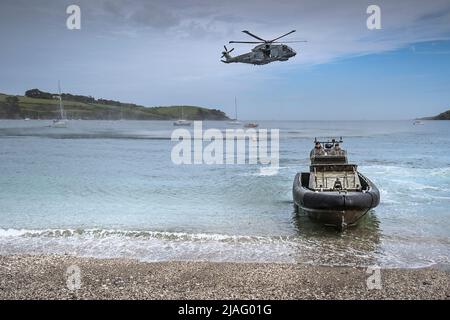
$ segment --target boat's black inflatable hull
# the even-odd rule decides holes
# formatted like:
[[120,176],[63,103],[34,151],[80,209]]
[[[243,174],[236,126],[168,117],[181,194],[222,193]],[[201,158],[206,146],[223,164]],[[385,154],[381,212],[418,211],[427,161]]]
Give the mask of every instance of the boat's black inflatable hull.
[[372,208],[376,207],[380,201],[380,196],[378,188],[366,177],[358,173],[360,179],[366,190],[362,192],[354,191],[344,192],[334,191],[316,192],[305,187],[309,178],[309,173],[298,173],[295,178],[293,186],[293,198],[296,209],[300,209],[306,213],[309,217],[326,225],[334,226],[340,229],[356,224],[364,214],[365,214]]

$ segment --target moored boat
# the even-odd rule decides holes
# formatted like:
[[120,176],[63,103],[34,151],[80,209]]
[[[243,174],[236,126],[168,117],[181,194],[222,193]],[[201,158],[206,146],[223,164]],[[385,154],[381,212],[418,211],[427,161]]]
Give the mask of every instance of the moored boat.
[[174,122],[173,123],[174,126],[191,126],[191,122],[185,119],[184,118],[184,106],[181,106],[181,119],[178,120]]
[[315,140],[315,146],[310,155],[311,163],[309,172],[296,173],[293,185],[293,194],[295,211],[301,210],[312,219],[329,226],[336,227],[341,230],[357,224],[359,220],[380,202],[380,196],[378,188],[366,177],[357,170],[357,164],[348,164],[346,151],[339,148],[342,138],[338,141],[332,140],[323,142]]
[[257,128],[258,126],[258,124],[256,123],[249,122],[251,123],[246,123],[244,126],[244,128]]
[[172,124],[175,126],[191,126],[191,122],[187,120],[183,119],[180,119],[176,121]]

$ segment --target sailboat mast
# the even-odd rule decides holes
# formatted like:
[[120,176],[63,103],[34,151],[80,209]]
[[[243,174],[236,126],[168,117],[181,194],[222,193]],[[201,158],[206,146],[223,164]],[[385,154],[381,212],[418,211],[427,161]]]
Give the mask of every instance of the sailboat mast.
[[181,106],[181,113],[182,111],[181,119],[184,120],[184,106]]
[[237,107],[237,99],[235,95],[235,120],[237,121],[238,120]]
[[61,90],[60,81],[58,81],[58,87],[59,99],[60,109],[60,113],[61,119],[64,119],[64,113],[62,99],[62,95]]

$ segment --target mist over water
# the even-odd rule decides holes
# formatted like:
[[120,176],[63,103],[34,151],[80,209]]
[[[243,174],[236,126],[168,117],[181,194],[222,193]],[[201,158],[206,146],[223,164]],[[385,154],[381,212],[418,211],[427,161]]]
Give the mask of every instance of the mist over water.
[[[50,121],[0,121],[0,254],[29,253],[53,253],[100,257],[125,257],[148,261],[185,260],[279,262],[345,265],[378,265],[396,267],[417,267],[435,264],[450,264],[450,156],[447,151],[450,140],[450,121],[426,121],[424,126],[414,126],[411,121],[390,121],[336,122],[306,121],[260,122],[260,128],[280,129],[280,167],[277,174],[260,171],[262,165],[173,165],[170,155],[175,142],[169,140],[174,127],[170,121],[70,121],[68,128],[49,128]],[[292,204],[292,182],[297,171],[308,171],[309,155],[314,137],[343,136],[350,162],[358,163],[360,171],[371,179],[381,190],[381,203],[365,217],[359,226],[340,233],[312,222],[307,217],[294,215]],[[227,129],[227,122],[204,122],[204,128]]]

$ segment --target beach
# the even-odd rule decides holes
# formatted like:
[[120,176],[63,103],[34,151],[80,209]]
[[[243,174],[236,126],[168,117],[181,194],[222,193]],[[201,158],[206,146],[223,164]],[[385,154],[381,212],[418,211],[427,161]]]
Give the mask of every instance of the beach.
[[[342,266],[338,267],[315,266],[303,264],[269,263],[225,263],[203,262],[141,262],[129,259],[107,259],[83,258],[65,255],[0,255],[0,299],[378,299],[450,299],[450,275],[448,270],[436,268],[402,269],[380,269],[381,289],[367,289],[367,279],[372,275],[365,272],[367,268]],[[80,289],[69,290],[67,270],[72,265],[80,269]]]

